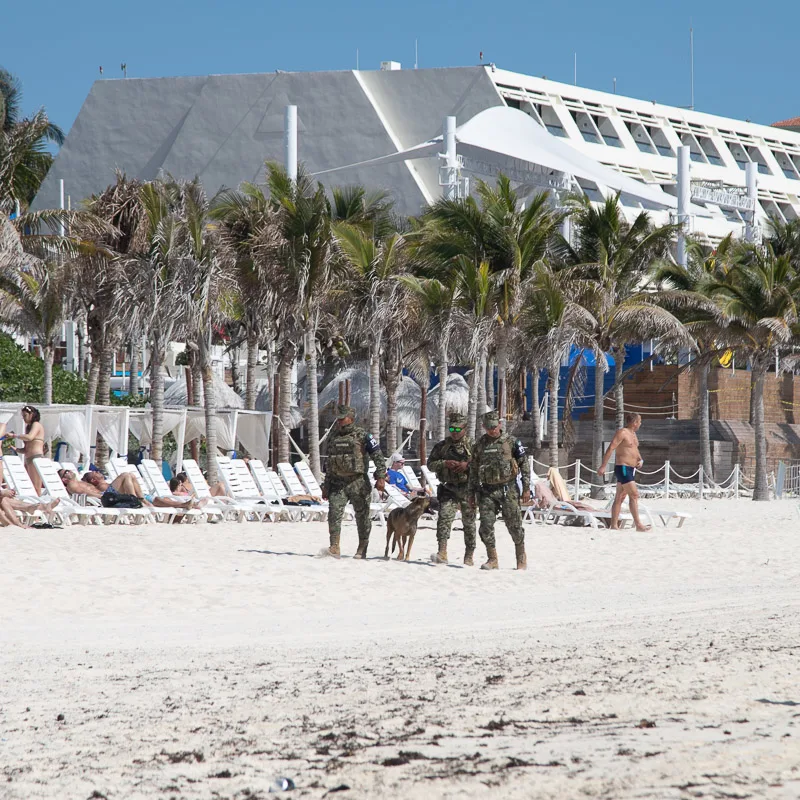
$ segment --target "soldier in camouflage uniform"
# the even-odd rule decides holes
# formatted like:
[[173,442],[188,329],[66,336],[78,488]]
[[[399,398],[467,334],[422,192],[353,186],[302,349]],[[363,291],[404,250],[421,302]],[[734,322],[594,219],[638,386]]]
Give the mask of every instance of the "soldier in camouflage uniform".
[[352,503],[355,513],[359,542],[355,558],[366,558],[371,528],[370,508],[371,494],[371,482],[368,476],[368,463],[371,457],[377,466],[374,474],[375,486],[379,492],[383,491],[386,477],[385,460],[378,443],[372,435],[354,424],[355,412],[352,407],[341,405],[337,409],[337,425],[328,438],[326,473],[322,488],[323,498],[329,500],[328,520],[330,540],[329,554],[338,558],[340,554],[340,533],[344,509],[348,501]]
[[517,568],[523,570],[527,568],[517,475],[521,474],[523,486],[522,502],[530,502],[530,478],[525,455],[525,449],[520,441],[502,432],[498,411],[491,411],[484,414],[483,423],[486,432],[475,445],[469,474],[469,491],[470,503],[475,507],[476,499],[480,512],[480,536],[487,549],[488,559],[481,569],[499,569],[494,532],[497,513],[502,511],[503,519],[515,545]]
[[438,553],[431,557],[435,563],[447,563],[447,544],[456,514],[460,509],[463,523],[465,548],[464,565],[473,566],[473,556],[476,544],[476,517],[475,510],[468,502],[469,467],[473,449],[473,444],[466,435],[467,418],[462,414],[454,412],[449,416],[449,436],[435,445],[428,460],[428,466],[437,476],[440,482],[437,491],[440,506],[438,511],[437,530]]

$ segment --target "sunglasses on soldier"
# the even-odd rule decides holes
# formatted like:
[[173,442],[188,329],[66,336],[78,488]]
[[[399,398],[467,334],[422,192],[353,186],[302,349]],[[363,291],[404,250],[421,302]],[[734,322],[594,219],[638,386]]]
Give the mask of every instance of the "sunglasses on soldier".
[[460,432],[464,429],[462,427],[450,426],[449,428],[449,432],[456,433]]

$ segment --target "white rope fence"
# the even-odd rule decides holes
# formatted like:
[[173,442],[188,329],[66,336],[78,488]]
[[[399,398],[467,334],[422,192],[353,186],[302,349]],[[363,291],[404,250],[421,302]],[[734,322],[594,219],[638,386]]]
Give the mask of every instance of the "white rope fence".
[[[724,480],[717,482],[705,476],[702,464],[691,475],[682,475],[673,469],[669,461],[654,471],[637,470],[637,474],[651,478],[662,477],[645,483],[636,482],[641,497],[696,497],[703,499],[718,497],[738,497],[749,492],[752,487],[746,484],[740,464],[735,464],[731,473]],[[570,488],[574,499],[590,495],[594,488],[611,489],[612,483],[599,483],[597,473],[582,463],[579,458],[570,464],[558,466]],[[532,480],[544,478],[551,466],[529,456],[529,461]],[[613,478],[613,469],[607,471],[606,475]],[[537,466],[541,472],[536,471]]]

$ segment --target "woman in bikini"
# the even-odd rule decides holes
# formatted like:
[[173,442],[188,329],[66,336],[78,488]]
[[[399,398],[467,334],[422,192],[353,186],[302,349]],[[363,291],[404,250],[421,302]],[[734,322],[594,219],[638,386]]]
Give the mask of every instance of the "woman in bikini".
[[24,434],[16,434],[10,431],[7,436],[22,440],[25,444],[21,447],[17,448],[17,452],[23,454],[25,458],[25,467],[38,495],[41,495],[43,484],[34,464],[35,459],[44,456],[45,432],[40,420],[40,412],[35,407],[27,405],[21,409],[21,415],[26,426]]

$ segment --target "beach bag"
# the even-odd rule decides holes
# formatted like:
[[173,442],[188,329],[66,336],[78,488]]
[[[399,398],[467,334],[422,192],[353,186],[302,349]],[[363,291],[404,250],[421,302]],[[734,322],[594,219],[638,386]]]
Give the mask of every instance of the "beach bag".
[[122,508],[137,509],[142,507],[142,503],[140,499],[133,495],[116,492],[114,489],[105,491],[101,498],[101,505],[108,508]]

